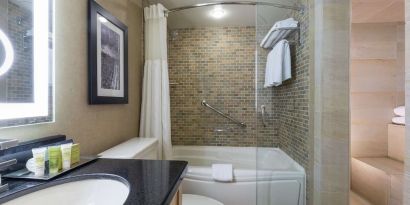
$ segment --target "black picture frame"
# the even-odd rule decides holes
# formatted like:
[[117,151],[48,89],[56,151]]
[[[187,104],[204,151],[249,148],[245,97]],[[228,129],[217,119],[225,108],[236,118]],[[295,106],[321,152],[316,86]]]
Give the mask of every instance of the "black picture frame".
[[93,0],[88,0],[88,15],[88,73],[89,100],[89,104],[128,104],[128,27]]

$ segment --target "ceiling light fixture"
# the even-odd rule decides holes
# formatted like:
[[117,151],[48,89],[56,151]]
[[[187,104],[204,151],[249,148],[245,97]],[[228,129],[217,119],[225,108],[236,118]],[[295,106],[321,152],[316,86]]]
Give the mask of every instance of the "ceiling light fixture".
[[210,11],[210,16],[211,16],[216,19],[219,19],[225,16],[226,15],[226,11],[220,6],[216,6],[215,8]]
[[9,39],[5,33],[1,30],[0,31],[0,45],[1,43],[4,47],[5,53],[4,61],[1,65],[0,63],[0,76],[6,73],[11,67],[13,63],[14,59],[14,51],[11,43]]

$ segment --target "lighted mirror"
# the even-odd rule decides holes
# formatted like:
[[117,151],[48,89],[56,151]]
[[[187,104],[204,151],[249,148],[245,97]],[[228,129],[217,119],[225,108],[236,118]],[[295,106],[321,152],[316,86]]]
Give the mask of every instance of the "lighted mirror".
[[0,0],[0,127],[5,127],[48,122],[52,122],[54,118],[53,93],[54,88],[53,79],[54,61],[53,22],[53,0]]

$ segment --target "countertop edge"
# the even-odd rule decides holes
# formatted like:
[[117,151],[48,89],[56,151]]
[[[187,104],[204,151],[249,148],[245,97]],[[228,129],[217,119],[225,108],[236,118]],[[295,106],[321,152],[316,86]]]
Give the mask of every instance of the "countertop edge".
[[182,182],[185,177],[188,170],[188,164],[187,164],[184,169],[180,174],[180,176],[178,180],[176,180],[176,182],[172,189],[169,193],[164,202],[163,205],[169,205],[172,201],[175,195],[178,191]]

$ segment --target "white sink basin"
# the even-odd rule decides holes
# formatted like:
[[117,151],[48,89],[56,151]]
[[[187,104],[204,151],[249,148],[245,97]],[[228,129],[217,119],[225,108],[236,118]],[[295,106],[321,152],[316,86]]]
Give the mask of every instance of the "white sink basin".
[[77,181],[66,182],[33,192],[12,200],[5,203],[5,205],[23,205],[27,204],[34,205],[44,205],[48,204],[69,205],[122,205],[126,200],[129,193],[129,185],[121,181],[108,178],[97,178],[93,179],[84,179]]

